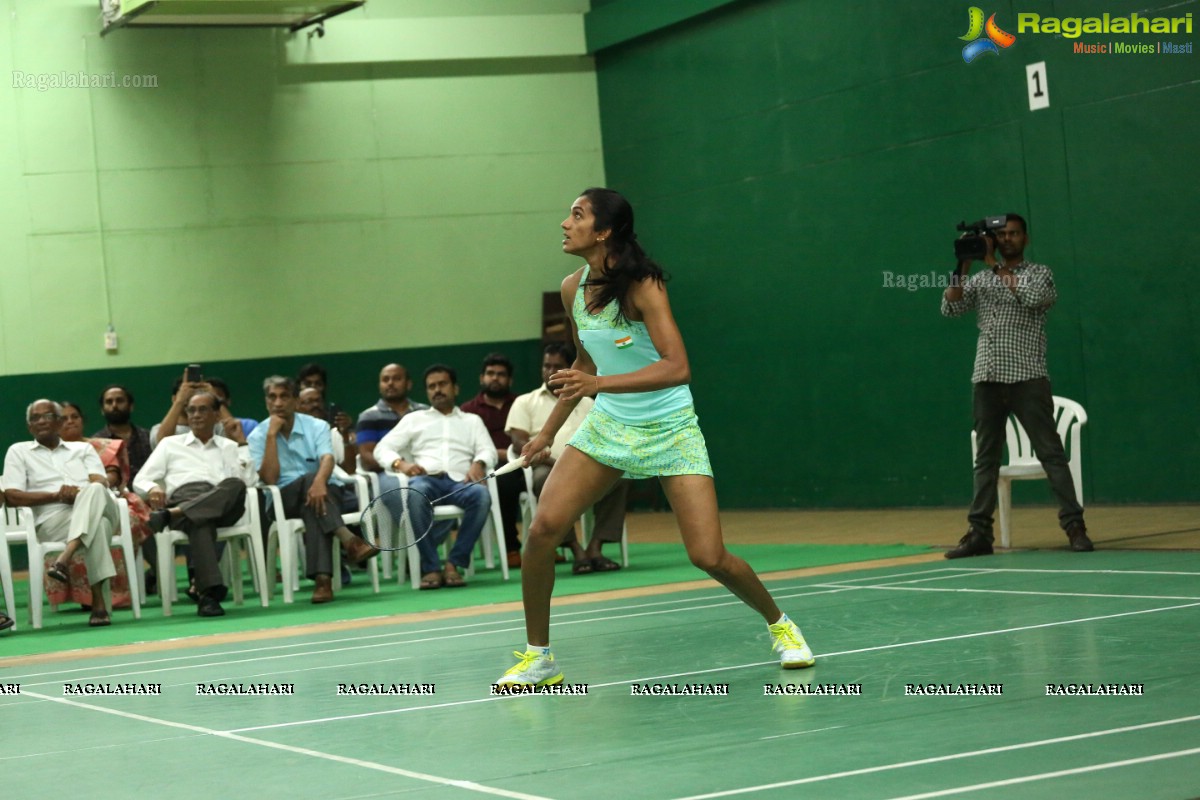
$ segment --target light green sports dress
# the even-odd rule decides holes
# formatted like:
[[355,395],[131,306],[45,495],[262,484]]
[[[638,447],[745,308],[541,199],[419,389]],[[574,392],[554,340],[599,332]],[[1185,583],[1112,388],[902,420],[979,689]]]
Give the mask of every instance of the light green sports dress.
[[[681,385],[660,390],[632,393],[599,393],[591,410],[568,444],[603,464],[623,470],[630,479],[695,474],[713,476],[704,438],[699,427],[689,386]],[[590,269],[586,266],[573,302],[572,312],[581,343],[596,365],[598,376],[627,374],[661,360],[644,323],[617,318],[618,304],[616,299],[596,315],[588,313],[583,289]]]

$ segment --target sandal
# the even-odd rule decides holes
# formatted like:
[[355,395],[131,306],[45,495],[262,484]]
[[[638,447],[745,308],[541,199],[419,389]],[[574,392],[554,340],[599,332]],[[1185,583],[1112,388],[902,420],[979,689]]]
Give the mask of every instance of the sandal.
[[0,631],[13,627],[15,625],[15,621],[4,613],[0,613]]
[[433,590],[442,588],[443,584],[442,573],[433,572],[435,573],[428,573],[422,576],[419,586],[419,590]]
[[111,625],[111,618],[109,614],[106,610],[93,611],[88,622],[89,627],[103,627]]
[[586,559],[577,559],[573,564],[572,569],[572,573],[577,575],[582,574],[588,574],[593,572],[593,567],[591,561]]
[[600,556],[595,558],[591,559],[591,567],[594,572],[603,572],[616,571],[622,568],[620,564],[604,556]]
[[458,588],[467,586],[466,582],[457,571],[457,568],[450,564],[448,564],[444,567],[443,574],[444,585],[450,588]]
[[68,572],[68,565],[58,561],[54,561],[47,569],[47,575],[61,582],[69,584],[70,580]]

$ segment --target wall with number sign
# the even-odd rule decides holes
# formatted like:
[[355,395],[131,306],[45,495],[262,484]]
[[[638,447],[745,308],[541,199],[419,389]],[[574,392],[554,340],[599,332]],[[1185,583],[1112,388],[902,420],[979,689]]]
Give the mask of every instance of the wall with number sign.
[[[1052,267],[1061,296],[1048,321],[1049,367],[1055,392],[1082,402],[1091,416],[1084,435],[1084,490],[1086,502],[1200,501],[1200,426],[1193,408],[1200,389],[1199,263],[1200,151],[1194,144],[1200,96],[1200,54],[1084,54],[1074,52],[1077,39],[1017,32],[1015,3],[986,8],[1016,38],[1012,46],[964,62],[961,37],[968,31],[967,6],[940,2],[766,0],[731,4],[703,16],[602,50],[597,55],[605,160],[609,183],[633,199],[641,239],[675,276],[669,287],[691,357],[698,411],[710,445],[723,502],[740,507],[966,505],[970,496],[971,371],[977,336],[973,318],[946,320],[939,315],[940,283],[951,268],[956,222],[1016,210],[1031,221],[1029,258]],[[1140,3],[1053,3],[1059,16],[1146,12]],[[1053,502],[1043,483],[1017,487],[1022,501]],[[1191,0],[1152,13],[1200,17],[1200,4]],[[1030,98],[1040,90],[1048,106],[1031,111]],[[1152,35],[1127,40],[1195,39]]]

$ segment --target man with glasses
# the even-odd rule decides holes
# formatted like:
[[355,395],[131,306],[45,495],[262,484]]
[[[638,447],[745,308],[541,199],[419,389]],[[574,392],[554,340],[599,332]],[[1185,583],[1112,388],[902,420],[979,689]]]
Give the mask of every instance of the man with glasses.
[[[76,552],[82,549],[92,596],[90,627],[111,625],[111,602],[108,581],[116,572],[109,547],[112,533],[120,524],[120,510],[108,486],[104,467],[92,445],[86,442],[66,442],[60,438],[63,410],[58,403],[42,398],[27,407],[27,422],[34,441],[13,444],[6,453],[3,482],[5,500],[9,506],[33,508],[36,534],[40,542],[65,542],[66,548],[46,572],[58,581],[69,583],[68,566]],[[42,565],[30,565],[36,570]]]
[[199,391],[191,395],[185,408],[190,433],[164,438],[152,453],[135,481],[136,488],[145,493],[153,509],[149,525],[157,532],[172,527],[188,534],[199,616],[216,617],[225,613],[220,603],[228,593],[221,576],[216,540],[218,528],[235,525],[245,512],[246,489],[255,483],[247,446],[214,434],[214,429],[220,417],[218,398],[212,392]]

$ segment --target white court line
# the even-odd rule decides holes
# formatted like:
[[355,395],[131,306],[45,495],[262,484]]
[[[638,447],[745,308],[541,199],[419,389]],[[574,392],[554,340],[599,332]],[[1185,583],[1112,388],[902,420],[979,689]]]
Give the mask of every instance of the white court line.
[[[1200,606],[1199,602],[1173,606],[1149,609],[987,631],[969,633],[908,642],[894,643],[827,653],[819,653],[815,656],[820,660],[843,656],[987,636],[1074,624],[1195,607]],[[393,709],[287,722],[231,730],[236,732],[293,727],[362,718],[470,705],[501,700],[529,700],[532,696],[498,696]],[[589,683],[589,690],[638,683],[657,682],[673,679],[775,665],[778,661],[772,660],[661,675],[601,683]]]
[[[446,634],[415,639],[379,642],[368,644],[335,648],[316,648],[301,652],[237,659],[185,664],[154,669],[137,669],[126,672],[95,674],[69,679],[78,682],[100,681],[118,678],[223,666],[234,664],[309,657],[334,653],[418,644],[502,633],[508,634],[526,631],[523,621],[512,619],[513,627],[463,633]],[[648,616],[695,611],[726,606],[741,606],[743,601],[723,593],[723,601],[672,609],[664,609],[596,618],[553,622],[556,628],[569,625],[588,624]],[[835,587],[813,592],[805,592],[795,595],[777,595],[775,599],[786,599],[850,591],[853,587]],[[32,682],[22,685],[37,686],[50,686],[62,682],[61,678],[55,680]],[[210,658],[225,654],[207,654]],[[92,666],[92,671],[105,668]],[[5,679],[16,682],[16,677]],[[459,627],[477,627],[475,624]],[[351,638],[343,641],[357,641]],[[63,674],[51,672],[46,674]]]
[[190,724],[175,722],[77,701],[29,692],[31,696],[54,702],[131,719],[239,742],[257,745],[286,752],[374,770],[430,783],[520,800],[550,800],[545,797],[496,788],[470,781],[448,778],[404,769],[374,762],[331,754],[300,747],[242,736]]
[[[129,667],[144,668],[135,672],[121,673],[116,676],[143,674],[149,673],[144,669],[147,665],[190,661],[203,658],[221,658],[233,655],[294,649],[347,642],[361,642],[377,639],[400,640],[386,643],[405,644],[414,641],[424,642],[437,640],[440,636],[417,640],[404,640],[403,637],[429,633],[441,633],[449,628],[441,627],[346,637],[258,647],[208,651],[156,659],[149,659],[99,666],[90,666],[33,673],[5,677],[6,681],[19,682],[30,678],[65,675],[102,669],[117,669]],[[684,598],[594,609],[558,612],[554,614],[555,624],[565,617],[601,614],[607,612],[719,599],[723,602],[696,608],[708,608],[724,605],[739,605],[743,602],[724,592],[698,598]],[[524,626],[523,617],[507,617],[502,619],[451,626],[449,630],[461,630],[505,624]],[[787,595],[777,595],[777,599],[790,599],[837,592],[823,590]],[[309,649],[300,655],[340,651],[336,649]],[[813,584],[804,584],[794,587],[779,587],[785,591],[809,588]],[[239,661],[222,663],[245,663],[256,659],[244,659]],[[501,632],[511,632],[517,628],[504,628]],[[37,685],[49,685],[58,681],[47,681]],[[193,667],[208,667],[212,664],[200,664]],[[602,618],[618,619],[623,617]]]
[[1051,569],[964,567],[947,567],[951,570],[969,572],[979,571],[984,572],[1009,573],[1083,574],[1120,575],[1159,575],[1182,576],[1200,576],[1200,572],[1174,571],[1124,570],[1074,569]]
[[842,725],[838,725],[815,729],[800,731],[784,734],[775,735],[760,737],[760,741],[770,740],[784,738],[801,735],[843,728],[847,726]]
[[838,772],[798,779],[678,798],[675,800],[704,800],[828,781],[848,777],[852,777],[994,754],[1029,749],[1039,747],[1179,724],[1200,720],[1200,715],[1183,717],[1116,728],[969,751]]
[[898,584],[885,584],[864,586],[838,587],[856,590],[883,590],[944,593],[968,593],[1022,595],[1119,599],[1185,600],[1200,601],[1200,596],[1173,596],[1064,592],[1021,590],[924,587],[906,586]]
[[1092,772],[1192,755],[1200,754],[1200,747],[1186,750],[1176,751],[1076,768],[1062,770],[948,789],[897,798],[892,800],[922,800],[972,792],[993,788],[1022,784],[1036,781]]
[[[248,681],[257,678],[272,677],[277,679],[273,682],[281,682],[280,678],[285,675],[290,676],[300,672],[320,671],[333,669],[342,670],[348,670],[360,667],[415,659],[414,655],[398,657],[311,667],[300,668],[243,675],[222,677],[207,677],[198,683],[218,683]],[[166,683],[162,684],[163,689],[184,686],[193,686],[198,682],[193,680],[179,683]]]

